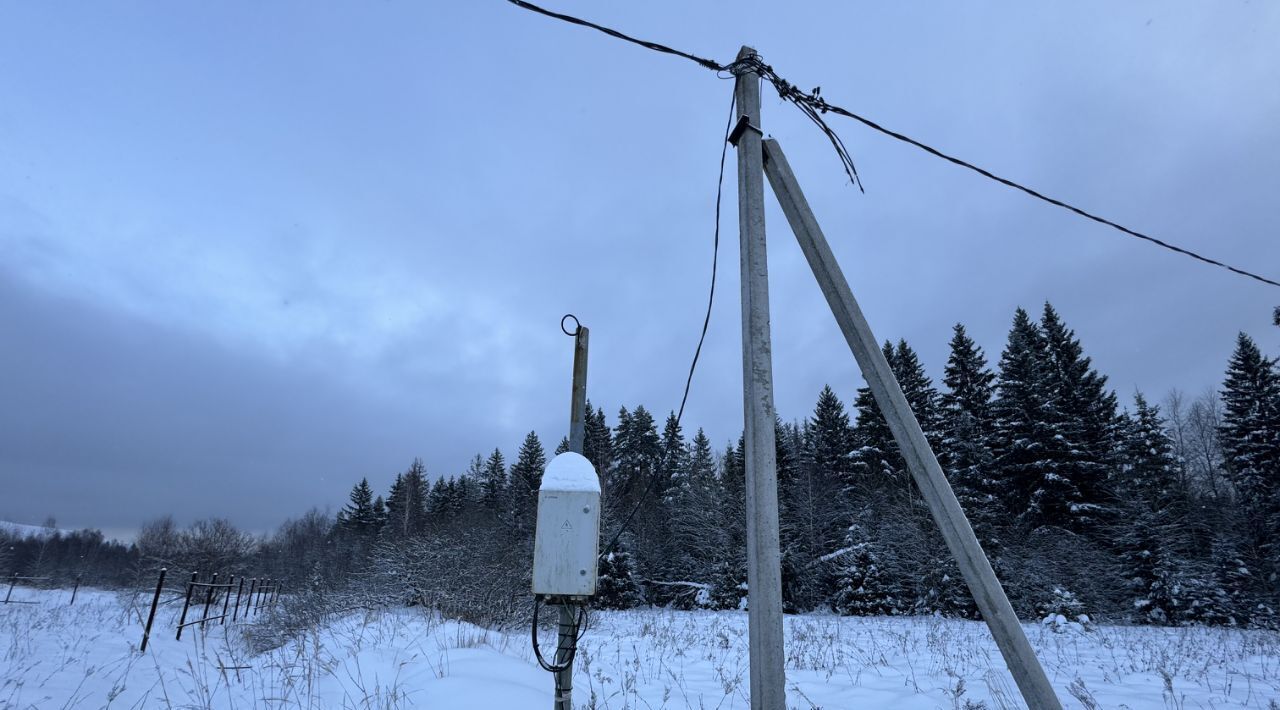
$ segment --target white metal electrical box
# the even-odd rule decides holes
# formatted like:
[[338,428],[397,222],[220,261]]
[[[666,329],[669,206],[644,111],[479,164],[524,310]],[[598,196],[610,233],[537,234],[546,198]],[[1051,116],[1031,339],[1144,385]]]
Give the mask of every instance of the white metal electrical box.
[[579,453],[567,452],[555,457],[546,467],[539,490],[533,564],[533,594],[548,596],[593,596],[596,588],[601,489],[597,473],[589,461]]

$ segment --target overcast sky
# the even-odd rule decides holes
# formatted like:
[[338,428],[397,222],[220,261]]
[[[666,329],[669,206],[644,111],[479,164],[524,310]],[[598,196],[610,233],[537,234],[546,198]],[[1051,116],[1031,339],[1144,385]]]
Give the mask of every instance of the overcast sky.
[[[676,407],[705,306],[718,151],[733,84],[699,67],[491,1],[458,3],[4,3],[0,21],[0,519],[99,527],[123,535],[148,518],[225,516],[251,530],[267,530],[313,506],[337,508],[361,475],[381,490],[418,455],[433,474],[458,474],[473,454],[499,447],[510,457],[531,428],[552,448],[566,431],[572,342],[557,329],[561,314],[574,311],[591,329],[590,398],[611,413],[641,402],[661,415]],[[1280,11],[1276,2],[872,3],[599,3],[547,0],[552,6],[726,62],[749,43],[786,78],[886,125],[1141,230],[1274,277],[1280,274]],[[1049,207],[854,124],[833,118],[860,170],[867,194],[850,187],[824,138],[766,88],[762,124],[783,146],[878,337],[909,340],[939,380],[952,324],[961,320],[996,361],[1015,307],[1054,303],[1122,398],[1217,386],[1238,330],[1280,355],[1280,331],[1268,322],[1280,291],[1174,255]],[[767,212],[777,405],[786,420],[807,416],[824,382],[849,401],[862,380],[772,198]],[[719,447],[740,432],[742,411],[734,162],[729,156],[719,298],[688,408],[686,431],[703,426]]]

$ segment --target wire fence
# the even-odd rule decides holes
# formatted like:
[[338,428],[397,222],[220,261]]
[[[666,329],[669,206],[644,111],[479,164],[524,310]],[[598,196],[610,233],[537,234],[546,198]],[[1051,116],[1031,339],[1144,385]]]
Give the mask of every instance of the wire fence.
[[[175,639],[181,641],[184,629],[197,626],[203,633],[211,623],[225,625],[229,618],[232,623],[247,620],[273,608],[278,603],[282,587],[279,579],[238,577],[232,574],[219,583],[219,573],[213,573],[207,581],[201,580],[199,572],[192,572],[191,577],[186,583],[182,610],[178,618]],[[140,652],[146,651],[164,587],[168,569],[161,569],[145,624]],[[199,608],[198,619],[194,609]]]
[[12,599],[12,595],[15,588],[19,582],[23,582],[25,586],[39,586],[31,583],[46,582],[52,581],[52,577],[19,576],[15,571],[9,578],[10,582],[3,603],[6,604],[35,604],[39,602],[32,600],[16,600]]

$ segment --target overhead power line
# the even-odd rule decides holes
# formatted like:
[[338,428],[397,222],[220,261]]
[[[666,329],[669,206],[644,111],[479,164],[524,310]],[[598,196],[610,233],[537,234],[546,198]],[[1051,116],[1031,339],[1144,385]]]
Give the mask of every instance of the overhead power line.
[[1203,255],[1110,220],[980,167],[972,163],[949,154],[842,107],[830,103],[820,96],[820,89],[805,92],[783,78],[755,55],[726,64],[654,42],[636,38],[611,28],[579,18],[551,11],[524,0],[506,0],[518,7],[565,22],[597,30],[612,37],[658,52],[679,57],[696,63],[704,68],[735,75],[754,71],[772,84],[781,98],[792,103],[823,131],[835,150],[849,179],[862,190],[862,185],[850,155],[839,137],[826,123],[822,116],[829,113],[850,118],[878,132],[1037,199],[1118,231],[1129,236],[1143,240],[1168,250],[1272,286],[1280,287],[1280,282]]

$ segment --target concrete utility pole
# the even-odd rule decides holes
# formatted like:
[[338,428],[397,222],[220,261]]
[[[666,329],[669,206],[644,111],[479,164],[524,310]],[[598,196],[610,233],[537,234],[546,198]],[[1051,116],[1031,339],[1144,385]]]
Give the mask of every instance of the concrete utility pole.
[[[737,131],[738,183],[740,234],[745,440],[746,515],[749,619],[750,703],[752,710],[784,710],[785,688],[775,437],[775,412],[772,377],[770,324],[763,191],[763,163],[760,126],[761,104],[758,73],[746,71],[736,77],[736,105],[746,125]],[[737,55],[739,60],[756,54],[754,49],[744,46]]]
[[854,296],[776,140],[763,141],[765,169],[774,192],[829,305],[905,459],[909,469],[969,587],[976,602],[1026,702],[1031,710],[1061,710],[1061,705],[1035,655],[1012,608],[917,421]]

